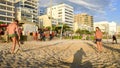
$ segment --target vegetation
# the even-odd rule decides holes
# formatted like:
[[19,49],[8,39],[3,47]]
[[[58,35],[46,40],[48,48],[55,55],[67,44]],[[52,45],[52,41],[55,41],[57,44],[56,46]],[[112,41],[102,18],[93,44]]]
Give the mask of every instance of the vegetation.
[[49,26],[47,27],[45,28],[49,30],[52,28]]
[[5,24],[2,22],[0,22],[0,24]]
[[71,31],[71,29],[67,24],[63,24],[63,33],[67,31]]
[[89,34],[90,35],[94,33],[93,31],[89,32],[91,31],[85,30],[78,29],[75,33],[82,35],[84,34],[88,35]]

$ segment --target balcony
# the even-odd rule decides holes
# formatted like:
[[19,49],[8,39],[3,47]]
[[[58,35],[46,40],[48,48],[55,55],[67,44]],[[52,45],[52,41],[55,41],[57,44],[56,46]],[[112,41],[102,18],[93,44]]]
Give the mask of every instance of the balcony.
[[28,6],[34,9],[38,7],[30,4],[27,4],[26,2],[25,6]]
[[14,13],[16,12],[4,9],[0,9],[0,11],[8,12],[10,13]]
[[1,20],[0,18],[0,22],[9,22],[9,23],[13,21],[11,21]]
[[36,2],[29,0],[26,1],[26,2],[37,6],[36,3]]
[[10,3],[14,3],[14,0],[5,0]]
[[16,8],[14,6],[1,3],[0,2],[0,6],[11,7],[12,8]]
[[11,16],[0,14],[1,17],[5,17],[12,18],[16,18],[13,16]]

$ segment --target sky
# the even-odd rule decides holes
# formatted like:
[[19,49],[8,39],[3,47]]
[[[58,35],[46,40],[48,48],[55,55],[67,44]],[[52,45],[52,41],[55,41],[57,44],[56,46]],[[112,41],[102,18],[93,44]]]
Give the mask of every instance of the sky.
[[[119,24],[120,24],[120,18],[119,20],[120,16],[120,3],[119,5],[120,1],[120,0],[54,0],[52,1],[54,6],[55,5],[62,3],[65,3],[70,5],[74,7],[74,14],[84,13],[88,13],[90,15],[94,17],[94,22],[106,21],[111,22],[113,21]],[[42,8],[44,8],[49,7],[50,3],[50,0],[40,0],[40,2],[39,6]]]

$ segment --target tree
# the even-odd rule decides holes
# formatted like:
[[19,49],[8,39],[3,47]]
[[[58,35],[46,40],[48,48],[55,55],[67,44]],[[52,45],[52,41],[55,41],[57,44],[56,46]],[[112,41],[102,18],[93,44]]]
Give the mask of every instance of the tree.
[[52,31],[55,31],[57,27],[54,25],[52,25]]
[[3,24],[3,22],[0,22],[0,24]]
[[63,24],[63,32],[70,31],[71,31],[71,29],[67,24]]
[[81,32],[81,30],[79,29],[74,33],[80,34]]
[[52,27],[48,26],[44,29],[50,30],[51,28]]

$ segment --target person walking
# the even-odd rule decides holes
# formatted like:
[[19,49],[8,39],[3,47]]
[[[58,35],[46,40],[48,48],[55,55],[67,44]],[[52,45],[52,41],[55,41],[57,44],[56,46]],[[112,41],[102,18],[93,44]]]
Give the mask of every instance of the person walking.
[[95,37],[97,45],[98,51],[101,52],[102,52],[102,35],[103,35],[99,27],[96,27]]
[[36,42],[38,39],[38,33],[39,32],[35,31],[33,33],[33,38]]
[[114,45],[114,40],[117,45],[117,39],[115,33],[112,37],[113,43]]
[[20,49],[20,45],[19,42],[20,36],[18,30],[18,20],[14,20],[11,24],[8,25],[7,30],[6,30],[9,37],[10,38],[12,39],[12,46],[10,51],[12,54],[15,53],[15,48],[17,43]]

